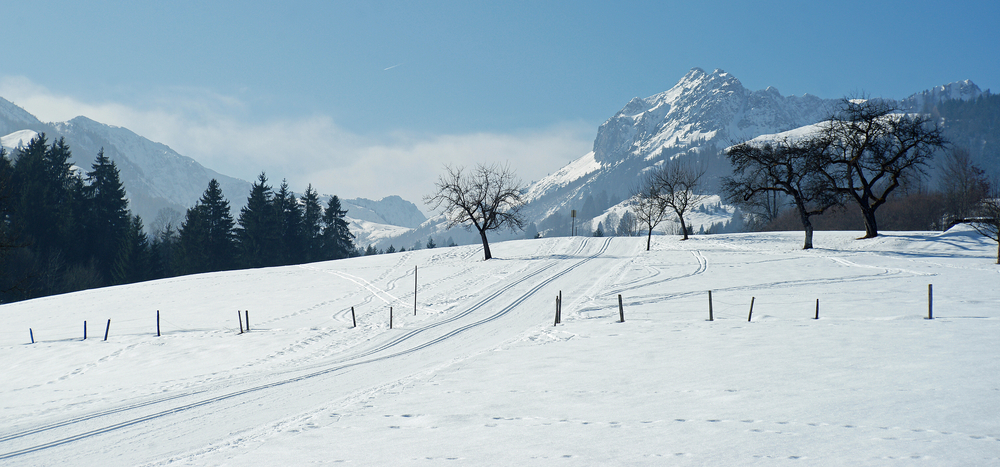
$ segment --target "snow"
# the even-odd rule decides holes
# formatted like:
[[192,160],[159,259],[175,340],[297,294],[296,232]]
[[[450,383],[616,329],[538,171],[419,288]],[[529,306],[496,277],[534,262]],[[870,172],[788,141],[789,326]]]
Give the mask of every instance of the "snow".
[[[479,247],[441,248],[287,267],[212,273],[81,292],[0,306],[0,462],[6,465],[166,465],[286,465],[348,463],[359,465],[897,465],[983,465],[1000,463],[1000,315],[995,244],[964,228],[944,232],[890,232],[871,240],[855,240],[861,232],[816,232],[814,250],[800,250],[801,232],[654,237],[653,251],[645,252],[645,238],[561,238],[514,241],[492,244],[495,259],[484,262]],[[251,332],[239,334],[236,310],[249,310]],[[553,327],[554,298],[563,292],[563,323]],[[927,319],[927,284],[933,284],[934,320]],[[418,267],[417,314],[413,314],[413,267]],[[712,289],[714,321],[708,321],[707,291]],[[625,323],[618,323],[618,294],[624,301]],[[156,337],[156,310],[160,310],[162,337]],[[88,340],[81,340],[83,320],[88,322]],[[389,305],[394,308],[393,329],[388,329]],[[112,320],[107,342],[101,331]],[[812,319],[819,298],[820,320]]]
[[526,203],[537,199],[554,190],[561,188],[581,178],[601,169],[601,163],[595,160],[595,153],[591,151],[580,158],[571,162],[555,173],[548,175],[537,182],[531,185],[525,196]]
[[3,147],[8,149],[8,152],[12,152],[20,147],[26,147],[30,141],[38,135],[38,133],[32,130],[19,130],[0,138],[0,144]]

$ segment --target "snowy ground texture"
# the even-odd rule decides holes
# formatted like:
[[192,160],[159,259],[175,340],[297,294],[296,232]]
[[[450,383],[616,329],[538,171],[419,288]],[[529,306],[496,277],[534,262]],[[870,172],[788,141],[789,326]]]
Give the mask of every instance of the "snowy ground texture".
[[[889,232],[874,240],[854,240],[860,232],[817,232],[815,250],[801,251],[801,232],[654,238],[653,251],[644,252],[645,238],[565,238],[513,241],[492,245],[496,259],[484,262],[479,247],[442,248],[298,266],[197,275],[71,294],[0,306],[0,465],[598,465],[1000,465],[1000,273],[993,244],[964,229],[941,233]],[[563,291],[563,323],[553,327],[555,296]],[[251,332],[240,334],[236,310],[249,310]],[[933,284],[934,320],[928,320],[928,284]],[[618,323],[618,294],[624,298],[625,323]],[[715,321],[708,321],[708,290],[712,290]],[[417,313],[414,317],[414,267],[418,267]],[[820,320],[814,320],[816,299],[820,300]],[[156,337],[157,309],[163,336]]]

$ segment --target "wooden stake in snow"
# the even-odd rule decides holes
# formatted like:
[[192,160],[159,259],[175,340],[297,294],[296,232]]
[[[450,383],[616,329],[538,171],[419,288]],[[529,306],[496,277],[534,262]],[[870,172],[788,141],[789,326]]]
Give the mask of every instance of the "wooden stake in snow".
[[554,326],[558,324],[559,324],[559,297],[560,296],[556,295],[556,316],[554,320],[552,320],[552,325]]
[[157,332],[157,336],[159,337],[161,336],[160,329],[160,313],[158,309],[157,312],[156,318]]
[[31,339],[31,343],[34,344],[35,342],[33,336],[33,331],[30,327],[29,330],[29,334]]
[[108,319],[107,323],[106,330],[104,337],[104,341],[106,341],[107,340],[110,327],[111,319]]
[[352,321],[353,325],[352,327],[356,328],[356,320],[354,307],[352,305],[351,309],[352,317]]
[[814,319],[819,319],[819,306],[820,300],[816,298],[816,302],[815,315]]
[[557,322],[561,324],[561,306],[563,302],[562,297],[562,293],[560,289],[559,294],[559,299],[557,309]]
[[933,297],[932,284],[928,284],[928,315],[927,319],[933,319]]
[[416,316],[417,312],[417,266],[415,266],[414,269],[414,316]]
[[242,334],[244,332],[243,327],[242,316],[240,312],[240,310],[238,310],[237,313],[239,322],[240,330],[240,334]]
[[623,308],[622,295],[618,293],[618,299],[620,318],[620,322],[624,323],[624,315]]
[[246,331],[249,332],[250,330],[249,318],[248,314],[248,310],[244,310],[245,316],[246,327]]
[[393,315],[392,308],[390,305],[389,324],[389,329],[392,329],[393,323]]
[[713,310],[712,297],[712,293],[710,289],[708,292],[709,316],[708,322],[709,321],[714,321]]
[[86,340],[87,336],[87,323],[85,319],[83,329],[83,340]]
[[750,322],[752,318],[753,304],[754,306],[755,297],[752,297],[750,308],[748,316],[748,322]]

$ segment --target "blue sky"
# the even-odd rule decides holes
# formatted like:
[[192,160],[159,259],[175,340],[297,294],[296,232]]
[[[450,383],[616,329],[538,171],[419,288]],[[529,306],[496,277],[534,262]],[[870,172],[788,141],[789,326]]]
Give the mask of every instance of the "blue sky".
[[507,161],[529,182],[588,152],[599,125],[635,96],[645,97],[670,88],[692,67],[725,69],[753,90],[774,85],[783,95],[808,93],[833,98],[859,92],[897,98],[937,85],[970,78],[983,89],[1000,91],[1000,2],[823,2],[552,2],[338,2],[334,1],[234,2],[190,1],[154,2],[16,2],[3,7],[5,50],[0,71],[0,95],[47,121],[62,121],[82,114],[105,123],[124,126],[173,148],[220,172],[250,180],[263,169],[274,179],[286,178],[297,191],[311,183],[324,193],[377,198],[397,193],[412,201],[429,192],[442,164]]

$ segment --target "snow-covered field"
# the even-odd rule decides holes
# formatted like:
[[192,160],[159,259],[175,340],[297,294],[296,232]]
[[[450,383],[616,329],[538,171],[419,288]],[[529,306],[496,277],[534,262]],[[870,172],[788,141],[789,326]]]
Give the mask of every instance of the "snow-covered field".
[[[441,248],[290,267],[207,274],[83,292],[0,306],[0,465],[291,465],[344,463],[365,465],[997,465],[1000,460],[1000,268],[994,264],[995,245],[967,230],[943,232],[889,232],[874,240],[855,240],[859,232],[816,232],[816,250],[800,251],[801,232],[654,238],[654,251],[644,252],[645,238],[563,238],[516,241],[492,244],[496,259],[483,262],[480,247]],[[553,327],[555,296],[563,291],[563,323]],[[236,310],[249,310],[251,332],[240,334]],[[934,320],[928,320],[928,284],[933,284]],[[624,298],[625,323],[618,323],[618,294]],[[414,316],[414,267],[418,268],[417,312]],[[708,290],[712,290],[714,321],[708,321]],[[163,336],[156,337],[157,309]],[[820,299],[820,320],[812,319]],[[86,319],[89,339],[81,340]]]

